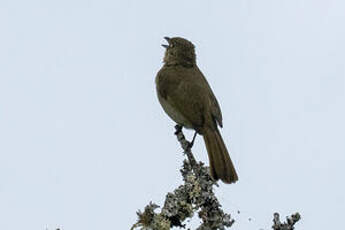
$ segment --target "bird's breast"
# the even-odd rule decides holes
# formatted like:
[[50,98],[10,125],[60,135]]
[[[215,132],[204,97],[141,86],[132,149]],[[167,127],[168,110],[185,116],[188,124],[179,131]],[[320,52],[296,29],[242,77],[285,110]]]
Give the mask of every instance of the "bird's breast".
[[186,128],[193,128],[191,123],[185,117],[182,113],[177,110],[169,100],[169,97],[165,98],[164,98],[159,95],[158,96],[159,100],[164,110],[168,115],[171,119],[173,119],[176,123],[181,125],[185,127]]

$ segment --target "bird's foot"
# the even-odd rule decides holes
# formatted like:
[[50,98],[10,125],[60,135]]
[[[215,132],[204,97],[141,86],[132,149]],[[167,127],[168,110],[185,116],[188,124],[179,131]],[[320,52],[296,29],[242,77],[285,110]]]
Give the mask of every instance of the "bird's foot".
[[175,125],[175,130],[176,130],[174,134],[176,135],[182,131],[182,126],[178,124]]

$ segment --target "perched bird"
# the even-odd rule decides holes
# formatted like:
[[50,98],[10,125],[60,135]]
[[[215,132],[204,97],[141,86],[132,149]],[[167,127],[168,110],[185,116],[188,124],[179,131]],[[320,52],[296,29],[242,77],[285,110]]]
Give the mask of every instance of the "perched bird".
[[158,98],[165,112],[178,124],[186,128],[194,129],[199,134],[203,136],[208,153],[211,177],[216,180],[220,179],[225,183],[233,183],[237,181],[238,177],[224,142],[218,129],[218,125],[222,128],[222,116],[220,107],[206,79],[196,64],[195,46],[189,41],[183,38],[177,37],[171,38],[165,37],[169,45],[161,45],[166,48],[163,61],[164,65],[157,74],[155,81]]

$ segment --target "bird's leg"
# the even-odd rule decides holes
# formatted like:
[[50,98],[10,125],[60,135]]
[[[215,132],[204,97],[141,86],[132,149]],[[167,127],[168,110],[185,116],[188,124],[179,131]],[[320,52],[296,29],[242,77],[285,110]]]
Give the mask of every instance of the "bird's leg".
[[189,145],[189,148],[192,148],[194,144],[195,138],[196,140],[197,132],[196,130],[193,137],[193,138]]
[[[184,127],[178,124],[176,124],[175,127],[175,135],[179,135],[177,134],[182,133],[182,129]],[[187,141],[188,145],[188,148],[192,149],[191,148],[193,147],[194,143],[195,140],[197,135],[197,131],[195,131],[192,141],[190,142]],[[183,136],[184,139],[184,135],[182,134]]]

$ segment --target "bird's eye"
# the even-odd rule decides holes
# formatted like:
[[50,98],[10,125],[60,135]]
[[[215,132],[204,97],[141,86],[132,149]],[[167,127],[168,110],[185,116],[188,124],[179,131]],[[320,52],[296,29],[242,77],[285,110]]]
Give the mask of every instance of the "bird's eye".
[[172,42],[169,47],[172,48],[174,47],[174,44]]

